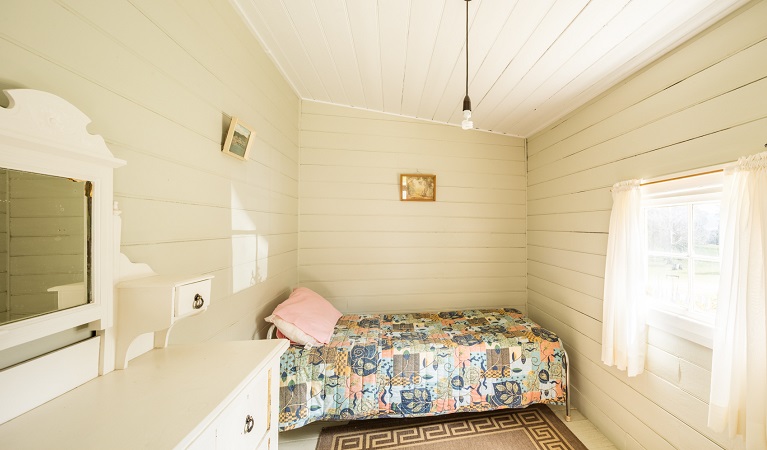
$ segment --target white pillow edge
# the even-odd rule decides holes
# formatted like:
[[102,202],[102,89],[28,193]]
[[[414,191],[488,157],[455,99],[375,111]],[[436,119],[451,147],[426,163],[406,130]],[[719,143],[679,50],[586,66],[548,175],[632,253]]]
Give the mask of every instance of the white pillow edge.
[[313,337],[304,332],[294,324],[285,320],[274,314],[273,314],[265,318],[265,321],[273,323],[283,335],[293,342],[301,345],[315,347],[323,345]]

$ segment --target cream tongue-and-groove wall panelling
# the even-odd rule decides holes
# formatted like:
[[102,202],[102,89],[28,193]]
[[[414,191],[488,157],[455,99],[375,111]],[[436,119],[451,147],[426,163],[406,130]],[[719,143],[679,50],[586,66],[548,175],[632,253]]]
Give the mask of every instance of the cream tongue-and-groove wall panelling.
[[[115,197],[123,211],[122,249],[132,260],[147,263],[158,273],[214,274],[212,307],[204,314],[178,322],[170,336],[171,343],[250,338],[266,316],[297,282],[298,164],[298,126],[300,102],[227,0],[176,2],[145,0],[53,0],[47,1],[3,0],[0,17],[0,88],[32,88],[51,92],[73,103],[94,120],[88,130],[104,137],[115,156],[127,161],[127,165],[115,172]],[[258,132],[250,160],[242,162],[221,153],[221,145],[228,122],[227,114],[237,116]]]
[[[526,179],[524,139],[475,131],[463,131],[458,127],[346,107],[303,101],[301,117],[299,272],[300,283],[319,292],[344,312],[367,312],[427,311],[475,307],[516,307],[524,310],[526,301],[525,199]],[[399,174],[417,172],[436,175],[436,202],[408,202],[399,200]]]
[[[89,130],[104,137],[115,156],[128,162],[115,173],[116,197],[123,212],[123,251],[134,260],[148,263],[159,273],[214,274],[212,307],[204,314],[177,323],[170,343],[249,338],[261,320],[299,282],[322,293],[343,311],[408,311],[473,306],[516,306],[528,310],[534,319],[558,332],[569,346],[576,404],[619,448],[717,448],[732,443],[705,427],[711,351],[652,328],[647,373],[633,380],[599,363],[602,281],[610,200],[609,186],[623,179],[654,176],[726,162],[762,149],[767,128],[767,1],[755,2],[548,129],[530,138],[527,168],[523,139],[299,100],[226,0],[188,2],[65,0],[36,1],[4,0],[0,19],[0,88],[35,88],[66,98],[94,120]],[[250,161],[241,162],[220,153],[226,114],[238,116],[258,132]],[[398,201],[398,174],[418,172],[437,174],[437,203]]]
[[576,406],[620,449],[702,449],[733,448],[732,441],[706,427],[709,391],[725,387],[711,385],[711,350],[654,328],[650,328],[647,372],[631,380],[623,373],[600,362],[603,281],[611,200],[610,187],[614,182],[635,178],[647,178],[729,162],[740,156],[764,151],[767,132],[767,1],[755,1],[548,129],[531,137],[528,142],[528,312],[534,320],[556,331],[565,340],[572,363]]

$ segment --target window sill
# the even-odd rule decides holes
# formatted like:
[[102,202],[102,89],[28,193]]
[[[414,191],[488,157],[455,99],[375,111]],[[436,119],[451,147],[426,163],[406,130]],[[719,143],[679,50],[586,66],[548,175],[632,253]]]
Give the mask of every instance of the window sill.
[[662,330],[710,349],[713,348],[713,342],[714,326],[691,319],[687,317],[663,310],[651,308],[648,312],[647,321],[649,326]]

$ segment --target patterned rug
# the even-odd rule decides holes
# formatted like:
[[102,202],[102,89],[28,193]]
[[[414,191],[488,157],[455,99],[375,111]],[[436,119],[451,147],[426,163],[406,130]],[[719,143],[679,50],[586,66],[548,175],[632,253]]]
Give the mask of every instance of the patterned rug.
[[506,449],[523,450],[543,449],[570,450],[586,450],[586,448],[546,405],[534,405],[524,409],[509,409],[479,413],[467,413],[409,419],[381,419],[354,421],[346,425],[326,427],[321,431],[316,450],[388,450],[408,448],[430,450]]

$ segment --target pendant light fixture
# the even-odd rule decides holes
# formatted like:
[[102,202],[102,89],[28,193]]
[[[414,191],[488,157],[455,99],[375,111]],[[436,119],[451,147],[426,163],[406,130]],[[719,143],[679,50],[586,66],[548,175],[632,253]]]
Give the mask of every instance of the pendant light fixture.
[[465,96],[463,102],[463,120],[461,123],[462,130],[468,130],[473,128],[473,122],[471,119],[471,101],[468,92],[469,74],[468,72],[469,68],[468,64],[469,58],[469,49],[468,34],[469,30],[468,11],[469,0],[465,0],[466,4],[466,27],[465,42],[466,64],[466,73]]

